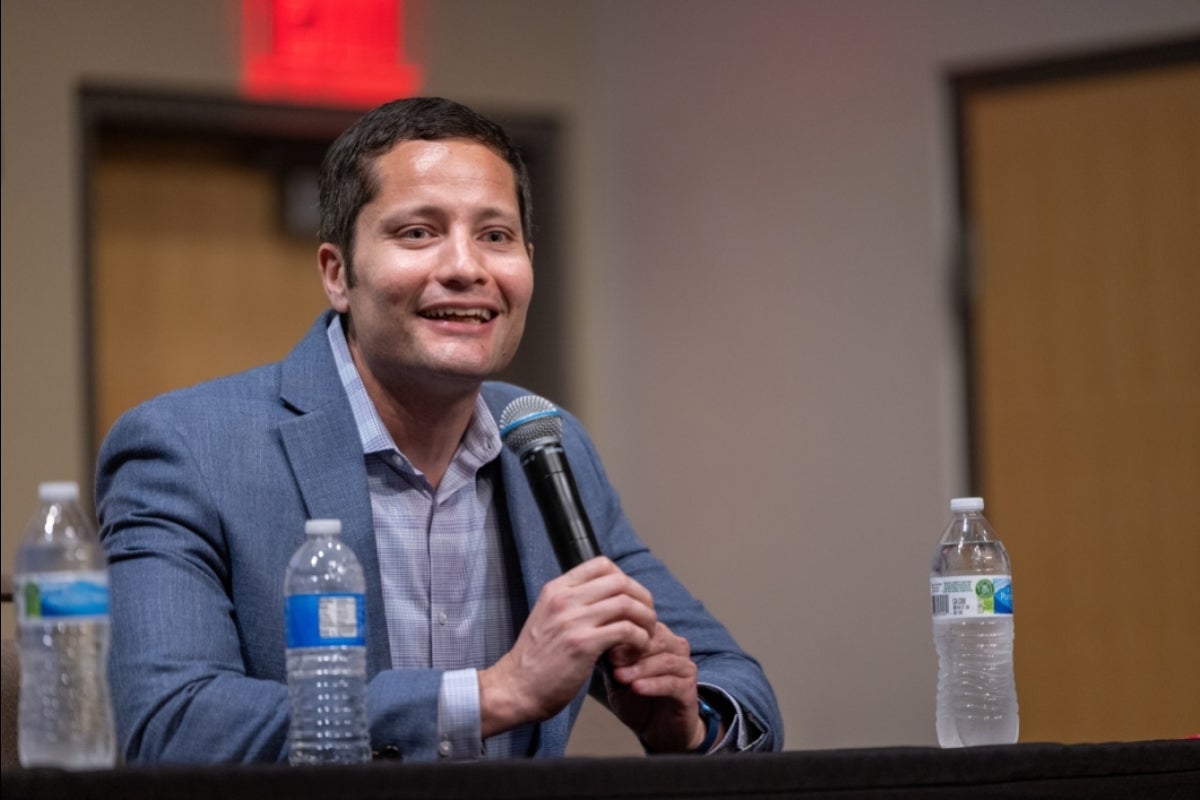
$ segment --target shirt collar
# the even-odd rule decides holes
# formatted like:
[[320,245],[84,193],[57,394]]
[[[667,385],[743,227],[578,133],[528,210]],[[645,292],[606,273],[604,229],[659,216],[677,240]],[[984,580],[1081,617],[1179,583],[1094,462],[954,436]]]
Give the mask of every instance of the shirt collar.
[[[340,379],[348,397],[365,455],[393,452],[399,455],[407,472],[416,472],[411,463],[398,448],[379,415],[367,392],[349,351],[340,315],[334,315],[327,328],[327,335]],[[503,447],[497,423],[480,394],[477,394],[473,414],[453,460],[474,471],[497,457]]]

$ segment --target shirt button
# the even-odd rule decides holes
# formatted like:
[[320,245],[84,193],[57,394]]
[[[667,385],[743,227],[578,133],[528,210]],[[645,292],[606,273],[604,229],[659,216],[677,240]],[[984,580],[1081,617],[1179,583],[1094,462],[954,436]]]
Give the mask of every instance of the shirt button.
[[446,625],[448,621],[448,614],[444,611],[438,613],[438,620],[441,625]]
[[448,757],[451,753],[451,743],[447,740],[442,740],[438,746],[438,751],[441,756]]

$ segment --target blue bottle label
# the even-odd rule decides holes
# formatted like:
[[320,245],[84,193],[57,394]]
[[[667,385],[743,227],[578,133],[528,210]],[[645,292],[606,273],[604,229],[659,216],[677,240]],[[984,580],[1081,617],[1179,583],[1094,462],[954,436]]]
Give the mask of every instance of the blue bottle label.
[[17,577],[15,591],[18,623],[33,622],[44,620],[81,621],[107,618],[109,611],[109,591],[107,574],[103,571],[59,572],[28,574]]
[[287,644],[288,648],[300,648],[343,645],[365,646],[365,604],[363,595],[350,593],[292,595],[287,598],[286,612]]

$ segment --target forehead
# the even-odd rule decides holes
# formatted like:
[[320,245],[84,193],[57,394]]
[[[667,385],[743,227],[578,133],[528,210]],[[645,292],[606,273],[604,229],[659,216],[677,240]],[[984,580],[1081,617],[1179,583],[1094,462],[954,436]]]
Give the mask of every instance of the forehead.
[[377,198],[444,190],[471,191],[491,194],[506,202],[518,203],[517,179],[512,166],[490,147],[470,139],[453,138],[436,140],[403,140],[374,159],[371,165]]

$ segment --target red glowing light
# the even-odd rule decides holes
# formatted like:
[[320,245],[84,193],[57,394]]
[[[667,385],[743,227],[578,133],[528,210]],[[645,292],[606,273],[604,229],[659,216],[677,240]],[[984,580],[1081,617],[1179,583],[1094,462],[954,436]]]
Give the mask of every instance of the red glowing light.
[[369,107],[384,101],[415,94],[421,82],[420,66],[403,61],[401,27],[403,23],[402,0],[242,0],[243,49],[242,93],[249,98],[357,107]]

